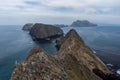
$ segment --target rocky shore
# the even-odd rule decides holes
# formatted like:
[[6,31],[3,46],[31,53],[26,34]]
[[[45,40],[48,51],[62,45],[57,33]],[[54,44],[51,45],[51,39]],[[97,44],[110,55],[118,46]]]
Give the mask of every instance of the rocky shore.
[[120,80],[117,76],[110,71],[107,67],[93,52],[84,42],[77,33],[74,29],[72,29],[63,37],[56,41],[56,46],[58,50],[57,55],[52,56],[47,54],[44,50],[38,47],[33,48],[30,52],[30,53],[26,59],[22,64],[16,63],[16,65],[11,77],[11,80]]

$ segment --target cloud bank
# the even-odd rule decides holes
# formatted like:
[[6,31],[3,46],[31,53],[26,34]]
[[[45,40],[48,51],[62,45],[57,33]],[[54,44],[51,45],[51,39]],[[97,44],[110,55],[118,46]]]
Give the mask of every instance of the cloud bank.
[[72,21],[76,19],[87,19],[93,21],[93,22],[102,23],[106,22],[107,23],[119,24],[120,18],[120,0],[4,0],[0,0],[0,24],[22,24],[28,22],[38,22],[55,23],[64,23],[68,24]]

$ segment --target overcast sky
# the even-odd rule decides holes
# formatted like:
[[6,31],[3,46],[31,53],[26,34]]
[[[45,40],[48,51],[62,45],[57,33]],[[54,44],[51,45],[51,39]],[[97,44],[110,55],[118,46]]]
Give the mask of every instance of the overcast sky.
[[120,0],[0,0],[0,24],[24,24],[29,22],[33,22],[50,23],[54,24],[58,23],[61,24],[59,23],[69,24],[73,21],[77,19],[84,20],[90,20],[91,22],[100,23],[116,24],[120,24]]

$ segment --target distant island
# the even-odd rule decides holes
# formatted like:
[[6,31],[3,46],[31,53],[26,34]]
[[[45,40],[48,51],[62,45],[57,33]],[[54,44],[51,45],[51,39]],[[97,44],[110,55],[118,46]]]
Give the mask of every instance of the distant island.
[[[92,23],[87,20],[78,20],[74,21],[71,25],[59,24],[49,24],[57,27],[91,27],[89,26],[93,27],[91,26],[97,26],[97,24]],[[32,23],[28,23],[24,25],[22,29],[26,31],[32,30],[30,29],[36,24]]]
[[55,24],[56,27],[69,27],[69,25],[61,24]]
[[77,20],[75,21],[69,26],[74,27],[86,27],[93,26],[97,26],[97,24],[92,23],[87,20]]

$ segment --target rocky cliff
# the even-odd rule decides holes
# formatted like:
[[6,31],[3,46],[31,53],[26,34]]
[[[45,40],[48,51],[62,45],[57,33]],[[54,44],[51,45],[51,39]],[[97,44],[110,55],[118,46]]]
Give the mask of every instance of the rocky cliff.
[[58,40],[57,43],[56,47],[58,48],[58,54],[54,56],[49,56],[51,55],[46,54],[46,52],[40,48],[36,47],[31,50],[30,53],[26,59],[22,64],[16,63],[16,64],[15,68],[11,77],[11,80],[117,80],[116,76],[109,70],[106,66],[92,51],[89,47],[87,47],[83,41],[79,36],[76,31],[72,29],[63,37]]
[[33,38],[35,40],[50,39],[56,37],[62,36],[63,34],[62,28],[61,30],[59,27],[58,27],[51,25],[44,24],[38,23],[37,23],[31,28],[30,33],[30,34]]
[[83,20],[77,20],[75,21],[70,25],[73,27],[84,27],[93,26],[97,26],[97,24],[92,23],[86,20],[81,21]]
[[34,24],[32,23],[28,23],[24,25],[22,29],[23,30],[28,31],[32,29],[30,28],[32,28]]

